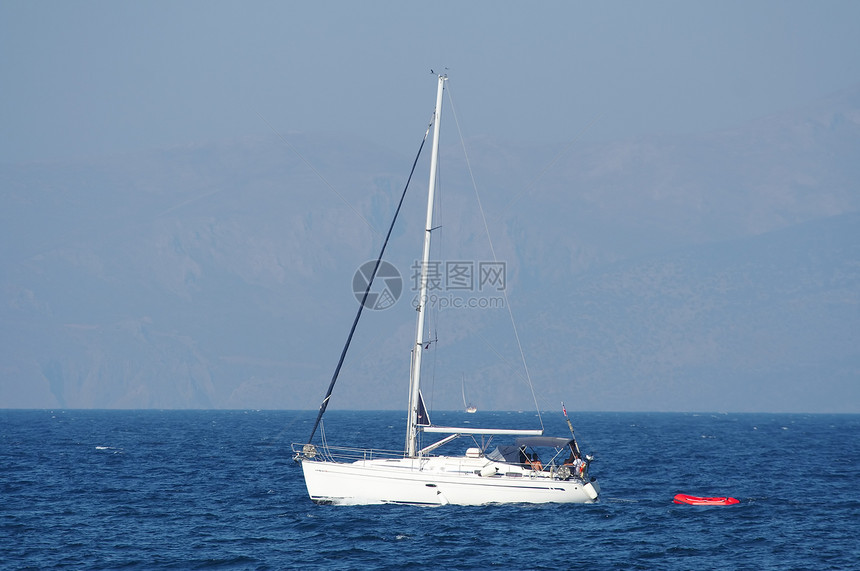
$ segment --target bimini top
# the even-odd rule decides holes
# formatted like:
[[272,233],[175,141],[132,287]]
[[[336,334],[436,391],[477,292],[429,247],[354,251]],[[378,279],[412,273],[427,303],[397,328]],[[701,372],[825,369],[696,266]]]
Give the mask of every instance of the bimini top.
[[534,437],[524,437],[516,439],[517,446],[548,447],[563,447],[572,442],[572,439],[564,437],[536,436]]
[[496,461],[502,462],[517,463],[524,462],[523,458],[521,454],[521,449],[525,447],[547,447],[560,448],[568,445],[573,442],[571,439],[560,437],[525,437],[516,439],[516,445],[501,445],[497,447],[492,451],[486,454],[486,458]]

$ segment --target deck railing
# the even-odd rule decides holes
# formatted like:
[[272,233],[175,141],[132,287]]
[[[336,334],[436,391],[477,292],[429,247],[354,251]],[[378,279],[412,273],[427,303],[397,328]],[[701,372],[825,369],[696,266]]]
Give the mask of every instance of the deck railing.
[[298,443],[292,443],[292,449],[297,459],[313,461],[326,461],[348,463],[364,460],[366,461],[376,459],[398,459],[404,457],[404,452],[391,450],[325,446],[321,445],[310,445]]

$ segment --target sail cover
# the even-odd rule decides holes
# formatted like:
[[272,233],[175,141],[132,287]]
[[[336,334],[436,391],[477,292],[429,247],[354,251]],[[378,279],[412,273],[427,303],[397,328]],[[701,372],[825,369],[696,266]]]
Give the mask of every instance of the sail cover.
[[430,426],[431,423],[424,403],[423,396],[419,389],[418,400],[417,423],[418,426]]

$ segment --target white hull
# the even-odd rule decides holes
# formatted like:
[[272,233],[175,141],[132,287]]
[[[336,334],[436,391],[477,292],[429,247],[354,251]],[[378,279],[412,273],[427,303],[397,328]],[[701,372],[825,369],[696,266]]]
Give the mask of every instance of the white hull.
[[355,505],[389,503],[428,505],[478,505],[495,503],[591,503],[597,499],[600,490],[597,482],[587,482],[575,477],[568,480],[557,479],[546,471],[540,472],[512,464],[490,462],[484,458],[434,456],[418,458],[360,460],[352,463],[346,463],[305,459],[301,462],[309,497],[316,503],[351,504]]

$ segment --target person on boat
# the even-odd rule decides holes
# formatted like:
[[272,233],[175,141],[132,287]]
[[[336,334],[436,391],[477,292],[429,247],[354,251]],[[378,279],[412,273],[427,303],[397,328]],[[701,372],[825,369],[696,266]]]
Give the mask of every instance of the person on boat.
[[565,460],[564,465],[570,467],[573,474],[582,478],[585,479],[586,476],[587,462],[582,459],[577,449],[571,446],[571,453],[567,460]]
[[519,458],[518,460],[521,465],[525,467],[529,466],[530,460],[525,450],[525,446],[521,446],[519,449]]
[[519,451],[519,464],[525,468],[529,468],[538,471],[542,470],[542,464],[537,454],[535,453],[528,453],[525,446],[520,446]]

